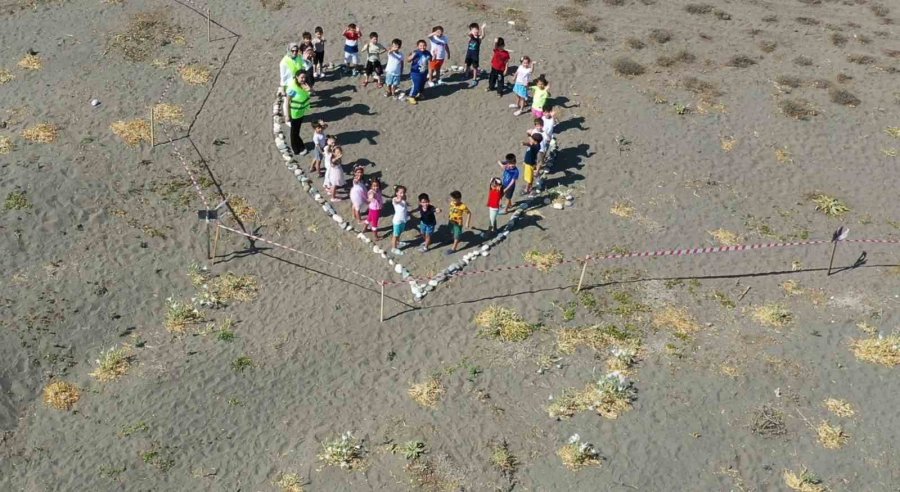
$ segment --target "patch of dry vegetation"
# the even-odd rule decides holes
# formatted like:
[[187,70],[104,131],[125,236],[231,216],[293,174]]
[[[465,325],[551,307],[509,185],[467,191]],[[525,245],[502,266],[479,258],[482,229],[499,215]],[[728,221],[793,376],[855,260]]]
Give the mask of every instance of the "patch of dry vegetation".
[[794,63],[801,66],[810,66],[814,63],[812,59],[806,56],[801,55],[793,59]]
[[862,103],[860,99],[852,93],[845,89],[834,88],[829,91],[829,95],[832,102],[849,107],[855,107]]
[[847,58],[848,61],[855,64],[866,65],[875,63],[876,59],[872,56],[863,54],[850,54]]
[[789,280],[782,283],[781,286],[785,293],[792,296],[801,295],[805,292],[804,291],[798,282],[794,280]]
[[850,435],[845,432],[841,426],[835,426],[823,420],[815,429],[817,434],[818,440],[826,449],[839,449],[849,440]]
[[810,193],[806,198],[816,205],[816,210],[821,212],[828,216],[835,217],[840,217],[849,212],[850,210],[846,203],[838,199],[822,193]]
[[519,314],[512,310],[507,308],[492,305],[478,313],[474,320],[475,324],[479,327],[479,335],[482,336],[503,341],[514,342],[523,341],[530,337],[535,328],[532,324],[527,323]]
[[760,50],[766,53],[770,53],[774,52],[777,48],[777,42],[772,41],[768,40],[763,40],[758,43]]
[[662,329],[671,330],[680,335],[690,335],[700,330],[700,326],[694,318],[685,307],[667,306],[653,314],[652,325],[657,329]]
[[682,79],[682,86],[687,90],[704,97],[714,98],[722,95],[722,93],[715,84],[691,76]]
[[802,99],[784,99],[778,103],[779,108],[783,114],[793,119],[805,121],[818,114],[818,112],[810,102]]
[[225,302],[233,300],[240,302],[250,302],[256,298],[258,291],[258,283],[255,277],[248,275],[238,275],[228,272],[209,281],[209,291],[219,300]]
[[58,410],[70,410],[80,398],[80,391],[78,387],[71,383],[63,381],[55,381],[46,386],[43,391],[43,397],[45,405]]
[[253,222],[259,218],[259,214],[258,210],[251,206],[247,199],[238,195],[234,195],[228,198],[228,205],[236,218],[241,222]]
[[777,161],[781,164],[788,164],[793,162],[792,153],[786,148],[779,148],[775,150],[775,157]]
[[740,54],[732,56],[726,63],[726,66],[737,68],[747,68],[756,64],[757,64],[756,60],[746,55]]
[[635,341],[632,335],[613,326],[594,325],[594,326],[567,328],[562,328],[557,331],[557,345],[560,352],[566,354],[574,353],[579,347],[584,346],[598,352],[604,351],[611,346],[623,342]]
[[612,65],[616,73],[622,76],[630,77],[642,75],[646,70],[644,66],[627,57],[620,57],[613,62]]
[[12,72],[9,71],[5,69],[0,69],[0,85],[3,85],[15,79],[15,77]]
[[41,58],[36,55],[31,54],[28,54],[19,61],[17,65],[24,70],[37,71],[42,69],[42,62]]
[[856,358],[863,361],[890,367],[900,365],[900,334],[895,333],[885,337],[881,335],[865,339],[857,339],[852,342],[851,348]]
[[0,156],[11,152],[15,149],[15,145],[9,137],[4,136],[0,136]]
[[765,437],[772,437],[781,436],[787,434],[787,430],[784,419],[784,414],[780,411],[767,405],[763,405],[760,409],[754,412],[750,424],[750,430],[756,434]]
[[597,450],[590,443],[582,443],[578,440],[575,435],[571,441],[556,452],[566,468],[573,471],[577,471],[586,467],[601,465],[602,461]]
[[21,134],[24,139],[30,142],[37,143],[52,143],[57,139],[59,131],[58,127],[52,124],[45,123],[41,123],[27,128]]
[[721,246],[733,246],[741,244],[744,239],[742,236],[735,232],[720,228],[712,231],[707,231]]
[[153,108],[153,114],[156,123],[178,126],[183,125],[184,111],[182,106],[168,103],[158,103]]
[[139,13],[134,15],[124,32],[113,34],[108,43],[109,48],[119,51],[128,60],[137,62],[146,60],[160,47],[170,43],[184,44],[181,27],[173,23],[165,10],[159,9]]
[[613,204],[610,210],[610,213],[616,216],[623,218],[631,218],[634,214],[635,210],[634,207],[627,203],[623,202],[617,202]]
[[302,478],[299,474],[289,473],[282,473],[274,483],[274,485],[280,488],[282,492],[304,492],[304,482]]
[[658,44],[664,44],[670,41],[673,37],[673,33],[666,29],[652,29],[649,34],[649,39],[654,42]]
[[800,492],[825,492],[829,489],[823,485],[821,480],[804,468],[798,474],[786,469],[783,474],[783,479],[786,486],[791,489]]
[[783,327],[789,325],[793,320],[793,314],[783,305],[776,303],[769,303],[755,308],[753,312],[753,318],[758,322],[766,326],[777,327]]
[[775,83],[782,87],[794,88],[798,88],[802,85],[803,81],[800,77],[794,76],[782,75],[775,78]]
[[852,405],[844,400],[832,398],[824,400],[823,404],[830,412],[839,417],[847,418],[848,417],[852,417],[856,413]]
[[631,383],[618,373],[612,372],[601,377],[597,383],[590,384],[583,390],[579,391],[571,388],[564,390],[563,394],[549,405],[547,409],[549,416],[555,418],[569,418],[580,412],[587,410],[594,410],[599,415],[609,419],[616,419],[633,408],[632,403],[636,398],[636,391]]
[[102,352],[100,356],[96,361],[97,367],[91,374],[91,376],[102,382],[112,381],[127,373],[130,367],[134,356],[131,347],[126,346],[114,347]]
[[190,65],[185,65],[179,69],[179,73],[182,79],[187,83],[193,85],[206,85],[212,78],[210,70],[204,67],[194,64]]
[[408,391],[409,396],[417,403],[422,406],[430,408],[435,408],[446,391],[440,379],[436,377],[431,377],[425,382],[414,384]]
[[128,145],[134,147],[143,142],[150,142],[150,124],[146,119],[136,118],[129,120],[120,120],[113,123],[110,126],[111,131]]
[[525,262],[536,267],[539,270],[543,272],[547,272],[555,266],[561,263],[565,257],[557,250],[550,250],[545,252],[534,250],[529,250],[524,255]]
[[696,61],[696,56],[692,53],[686,50],[680,50],[671,55],[663,55],[658,57],[656,61],[659,66],[665,67],[669,67],[679,63],[689,64]]

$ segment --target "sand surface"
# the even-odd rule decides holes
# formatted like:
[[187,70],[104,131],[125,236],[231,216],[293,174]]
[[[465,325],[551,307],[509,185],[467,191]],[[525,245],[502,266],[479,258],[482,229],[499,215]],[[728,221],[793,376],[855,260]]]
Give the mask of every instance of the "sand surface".
[[[720,245],[711,232],[729,231],[740,244],[827,239],[843,224],[854,238],[900,238],[900,209],[896,202],[900,115],[898,5],[860,1],[710,2],[709,13],[691,14],[682,1],[478,2],[311,1],[212,3],[212,42],[206,40],[205,2],[10,2],[0,8],[0,73],[13,76],[0,86],[0,135],[13,145],[0,159],[0,242],[0,490],[278,490],[284,474],[297,474],[307,490],[787,490],[782,472],[810,469],[833,491],[896,491],[900,485],[898,369],[856,359],[852,341],[898,332],[898,245],[841,243],[834,262],[840,273],[826,276],[830,245],[698,256],[600,262],[588,268],[582,294],[573,293],[581,268],[573,263],[545,272],[527,269],[454,279],[417,304],[405,284],[387,287],[385,323],[379,323],[379,289],[369,279],[397,281],[401,278],[356,238],[340,231],[287,170],[273,143],[271,112],[280,56],[301,31],[323,25],[328,39],[327,62],[338,62],[339,31],[350,21],[410,46],[440,23],[451,37],[452,65],[461,64],[467,24],[487,22],[482,61],[488,62],[490,39],[502,34],[515,59],[528,54],[548,78],[559,113],[559,145],[549,184],[575,196],[572,208],[533,208],[504,242],[468,271],[523,264],[525,252],[558,250],[564,257]],[[312,119],[325,119],[345,149],[345,163],[366,163],[368,175],[430,195],[444,209],[449,191],[461,190],[478,229],[487,225],[486,185],[502,155],[519,150],[530,118],[511,115],[512,98],[465,87],[457,75],[415,107],[361,87],[359,79],[333,75],[318,83]],[[546,409],[569,388],[579,389],[608,372],[605,361],[616,344],[569,353],[558,345],[559,328],[618,326],[642,344],[629,376],[638,392],[631,410],[612,420],[588,410],[558,421]],[[202,309],[205,320],[174,333],[164,327],[168,298],[186,301],[201,294],[187,274],[193,264],[207,266],[212,275],[251,275],[259,285],[255,300]],[[230,234],[221,236],[215,261],[206,261],[205,229],[195,212],[203,207],[183,167],[187,165],[211,203],[240,196],[259,213],[251,220],[224,222],[359,273]],[[157,145],[128,146],[109,129],[115,121],[145,118],[158,101],[182,107],[183,122],[156,128]],[[539,327],[525,342],[505,342],[479,336],[473,318],[490,305],[508,307]],[[348,471],[321,462],[322,445],[348,431],[364,441],[364,460]],[[603,464],[570,472],[556,453],[574,433],[598,447]],[[105,383],[92,376],[102,351],[125,344],[133,354],[127,374]],[[402,260],[416,276],[430,277],[450,264],[442,245],[425,255],[410,250]],[[81,399],[67,412],[45,406],[42,390],[54,380],[78,385]],[[123,54],[121,33],[139,16],[155,19],[154,39],[134,43],[131,60]],[[416,404],[407,390],[434,375],[443,383],[444,395],[433,409]],[[783,435],[762,436],[750,425],[763,405],[780,415]],[[680,334],[655,321],[670,308],[686,309],[695,329]],[[849,438],[839,449],[826,449],[816,438],[822,421],[842,427]],[[785,327],[765,326],[753,315],[774,302],[792,314]],[[818,193],[839,199],[850,208],[842,217],[826,216],[808,197]],[[30,143],[22,132],[41,122],[59,127],[54,143]],[[806,100],[816,112],[805,121],[782,114],[784,102]],[[210,81],[191,86],[178,73],[184,65],[209,69]],[[518,464],[506,473],[490,457],[503,440]],[[623,77],[614,68],[624,56],[644,66],[644,74]],[[822,404],[831,397],[852,405],[853,416],[836,416]],[[409,441],[423,441],[426,454],[408,461],[399,450]],[[43,63],[38,71],[17,65],[31,49]],[[234,338],[220,336],[229,319]],[[480,245],[470,231],[463,246]]]

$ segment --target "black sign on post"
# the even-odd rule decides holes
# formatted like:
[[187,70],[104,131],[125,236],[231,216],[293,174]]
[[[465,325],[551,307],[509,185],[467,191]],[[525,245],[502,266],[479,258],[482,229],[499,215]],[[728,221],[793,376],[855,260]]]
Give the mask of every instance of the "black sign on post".
[[197,214],[198,214],[198,219],[207,221],[214,220],[218,220],[218,210],[214,209],[212,210],[199,210]]

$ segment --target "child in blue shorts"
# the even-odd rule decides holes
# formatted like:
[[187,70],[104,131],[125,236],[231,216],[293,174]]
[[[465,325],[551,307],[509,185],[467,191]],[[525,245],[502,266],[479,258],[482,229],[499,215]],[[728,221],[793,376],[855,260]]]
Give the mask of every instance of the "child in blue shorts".
[[405,245],[400,239],[409,218],[409,212],[407,207],[406,194],[406,187],[398,184],[394,189],[395,195],[392,200],[394,211],[392,222],[392,248],[391,253],[398,256],[404,254],[400,248]]
[[396,95],[396,90],[399,85],[404,63],[404,55],[400,50],[403,42],[399,39],[393,39],[387,55],[387,62],[385,70],[385,84],[387,87],[384,97],[392,97]]
[[435,208],[430,202],[429,194],[422,193],[418,197],[420,207],[416,210],[419,214],[420,219],[419,230],[424,240],[423,244],[419,249],[420,252],[426,252],[430,246],[432,236],[436,227],[436,213],[440,213],[442,210]]
[[513,115],[518,116],[524,113],[528,97],[528,88],[531,82],[533,67],[533,63],[529,57],[523,56],[515,74],[515,81],[513,91],[516,97],[516,103],[510,104],[509,108],[517,108]]

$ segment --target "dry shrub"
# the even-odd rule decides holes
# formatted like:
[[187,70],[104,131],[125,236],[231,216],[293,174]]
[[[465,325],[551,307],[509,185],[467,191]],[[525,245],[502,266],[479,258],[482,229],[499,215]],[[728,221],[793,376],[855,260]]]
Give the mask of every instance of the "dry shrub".
[[630,205],[626,203],[622,202],[616,202],[610,210],[610,213],[619,217],[626,218],[631,218],[634,213],[634,208]]
[[776,78],[775,81],[779,86],[793,88],[799,88],[803,82],[801,78],[796,76],[781,75]]
[[129,345],[117,348],[114,347],[101,353],[100,357],[96,361],[98,368],[89,375],[103,382],[114,380],[127,373],[133,359],[133,353]]
[[680,307],[668,306],[653,314],[652,325],[658,329],[669,329],[681,335],[690,335],[700,330],[700,326],[697,322],[685,307]]
[[28,54],[20,60],[17,65],[21,68],[25,70],[30,70],[34,71],[41,70],[42,66],[42,62],[40,58],[36,55]]
[[840,33],[832,33],[830,37],[831,41],[833,45],[839,47],[843,47],[847,42],[848,38],[844,35]]
[[300,475],[292,473],[282,473],[274,484],[281,489],[282,492],[305,492],[303,487],[304,481]]
[[178,126],[183,124],[184,112],[182,106],[165,103],[158,103],[153,108],[153,114],[156,122],[162,124],[169,124]]
[[414,384],[408,391],[409,396],[417,403],[425,407],[432,408],[436,407],[441,398],[445,392],[445,388],[439,378],[433,377],[422,383]]
[[881,365],[888,367],[893,367],[900,364],[900,334],[895,333],[886,337],[881,336],[864,339],[857,339],[852,342],[851,348],[856,358],[863,361]]
[[52,124],[42,123],[26,128],[21,134],[24,139],[30,142],[37,143],[51,143],[55,141],[58,136],[58,127]]
[[121,52],[124,57],[131,61],[143,61],[149,58],[156,49],[172,42],[183,43],[184,39],[181,34],[182,28],[172,23],[168,14],[164,9],[142,12],[134,15],[125,31],[113,35],[109,42],[109,46]]
[[782,283],[781,286],[782,290],[787,294],[792,296],[801,295],[805,292],[797,281],[793,280],[789,280]]
[[900,138],[900,127],[889,127],[885,129],[885,133],[895,138]]
[[890,49],[884,48],[886,49],[882,49],[882,51],[886,56],[897,59],[900,58],[900,50]]
[[858,106],[861,102],[861,100],[849,91],[844,89],[834,88],[829,91],[829,95],[832,102],[842,105],[852,107]]
[[[728,152],[732,151],[737,144],[737,140],[732,136],[724,136],[726,137],[721,137],[720,141],[720,145],[723,151]],[[723,245],[729,245],[728,243]],[[718,231],[722,231],[721,229]]]
[[588,34],[596,33],[599,30],[598,25],[600,18],[593,16],[580,15],[577,17],[572,17],[565,20],[563,24],[564,29],[570,32],[578,32]]
[[625,45],[632,49],[636,50],[640,50],[646,47],[645,43],[641,40],[634,37],[625,39]]
[[692,63],[696,60],[696,56],[692,53],[686,50],[681,50],[670,56],[666,55],[657,58],[657,64],[664,67],[668,67],[680,62],[687,64]]
[[799,120],[808,120],[812,117],[817,115],[818,113],[811,103],[802,99],[786,99],[781,101],[778,105],[782,113],[787,116]]
[[876,60],[873,56],[862,54],[851,54],[846,58],[849,62],[862,65],[872,64],[876,62]]
[[609,326],[593,325],[593,326],[569,328],[562,328],[557,331],[557,345],[560,352],[567,354],[573,353],[581,346],[585,346],[597,352],[603,351],[615,344],[634,341],[629,334],[620,330],[616,327],[611,325]]
[[811,193],[805,197],[816,205],[816,210],[833,217],[839,217],[849,212],[850,208],[847,204],[840,200],[823,193]]
[[564,258],[560,252],[556,250],[551,250],[544,252],[533,250],[529,250],[524,255],[525,262],[536,267],[539,271],[546,272],[562,262]]
[[652,29],[649,34],[649,39],[658,44],[664,44],[668,42],[672,39],[673,35],[671,31],[664,29]]
[[756,321],[766,326],[779,327],[785,327],[793,321],[793,315],[785,306],[775,303],[770,303],[758,307],[754,309],[753,316]]
[[801,25],[814,26],[821,24],[822,23],[818,20],[813,18],[805,17],[797,17],[796,16],[795,21]]
[[621,6],[625,4],[625,0],[603,0],[604,4],[611,6]]
[[886,17],[890,12],[889,8],[881,4],[873,3],[868,6],[875,16],[880,17]]
[[839,417],[851,417],[855,415],[855,411],[850,403],[840,399],[830,398],[824,400],[823,404],[830,412]]
[[526,322],[519,314],[512,310],[507,308],[492,305],[478,313],[474,320],[475,324],[479,327],[479,334],[488,338],[497,339],[504,341],[516,342],[525,340],[530,337],[534,329],[534,326]]
[[14,144],[10,138],[5,136],[0,136],[0,156],[12,152],[15,148]]
[[783,479],[787,487],[798,492],[826,492],[827,488],[820,479],[804,468],[803,468],[799,475],[789,470],[785,470],[783,474]]
[[272,11],[278,11],[282,9],[286,4],[286,0],[260,0],[261,6],[266,9]]
[[760,41],[758,45],[761,50],[766,53],[771,53],[775,51],[777,47],[777,42],[766,40],[762,40],[764,41]]
[[14,80],[15,76],[9,71],[5,69],[0,69],[0,85],[3,85],[13,80]]
[[722,228],[710,231],[707,231],[721,246],[733,246],[741,244],[743,242],[744,238],[737,233]]
[[758,63],[753,59],[746,55],[741,55],[732,56],[726,63],[726,65],[731,67],[738,68],[747,68]]
[[183,80],[189,84],[194,85],[206,85],[212,78],[211,72],[207,68],[197,65],[187,65],[180,68],[179,72]]
[[714,7],[708,4],[695,4],[691,3],[693,4],[688,4],[684,7],[685,11],[691,14],[696,15],[703,15],[708,14],[713,12]]
[[722,93],[715,84],[692,76],[682,79],[682,86],[693,93],[707,97],[717,97],[722,95]]
[[218,299],[224,302],[232,300],[240,302],[249,302],[256,298],[258,291],[258,283],[255,277],[248,275],[241,276],[228,272],[211,280],[208,285],[211,293]]
[[778,162],[782,164],[792,163],[793,161],[791,152],[786,148],[780,148],[775,150],[775,157]]
[[570,443],[559,449],[557,453],[564,465],[568,470],[576,471],[589,466],[598,466],[602,464],[602,460],[593,448],[587,450],[583,448],[581,444],[577,443]]
[[59,410],[70,410],[75,403],[80,399],[80,391],[78,387],[71,383],[63,381],[56,381],[46,386],[43,391],[44,403],[52,408]]
[[794,63],[801,66],[809,66],[813,65],[813,60],[810,58],[806,56],[801,55],[793,59]]
[[811,81],[810,85],[814,88],[819,89],[828,89],[832,87],[832,83],[825,79],[816,79]]
[[764,404],[760,409],[755,412],[750,423],[750,428],[753,433],[765,437],[772,437],[785,435],[787,432],[783,413],[776,409]]
[[241,222],[251,222],[257,220],[259,216],[258,210],[251,206],[247,200],[243,197],[238,195],[235,195],[228,198],[228,204],[234,216]]
[[148,120],[136,118],[137,119],[115,121],[110,127],[111,131],[120,138],[128,145],[134,147],[145,141],[150,143],[150,126]]
[[564,21],[580,17],[583,15],[581,10],[577,8],[569,6],[560,6],[555,9],[554,12],[557,18]]
[[579,413],[588,409],[598,397],[595,385],[588,385],[585,389],[580,391],[573,388],[566,388],[561,395],[555,399],[547,408],[548,415],[553,418],[570,418]]
[[845,432],[841,426],[834,426],[823,420],[816,429],[818,440],[826,449],[838,449],[844,445],[849,440],[850,435]]
[[645,68],[640,64],[626,57],[620,57],[613,62],[613,67],[616,73],[620,75],[629,77],[633,76],[637,76],[645,73]]

